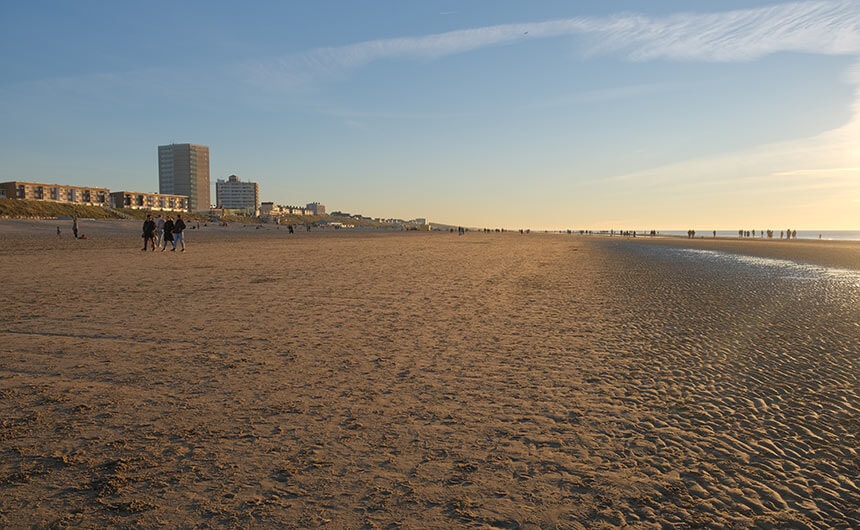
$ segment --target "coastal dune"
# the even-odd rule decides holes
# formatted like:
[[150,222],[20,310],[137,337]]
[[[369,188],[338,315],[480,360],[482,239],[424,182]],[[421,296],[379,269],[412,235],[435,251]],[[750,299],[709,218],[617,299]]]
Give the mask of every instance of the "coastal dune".
[[290,236],[279,230],[207,227],[187,234],[188,252],[140,253],[137,225],[93,224],[87,242],[55,238],[37,222],[0,226],[0,271],[6,279],[0,333],[0,526],[211,525],[358,528],[475,526],[491,528],[712,527],[826,528],[860,526],[860,443],[860,287],[855,246],[807,248],[808,260],[846,269],[838,274],[800,273],[698,253],[695,245],[539,234],[301,233]]

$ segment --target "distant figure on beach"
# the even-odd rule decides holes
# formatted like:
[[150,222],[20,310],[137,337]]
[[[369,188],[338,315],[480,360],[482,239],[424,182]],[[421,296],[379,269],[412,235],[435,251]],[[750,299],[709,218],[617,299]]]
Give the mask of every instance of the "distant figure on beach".
[[162,253],[166,248],[167,242],[170,241],[173,245],[173,250],[175,250],[174,235],[173,237],[174,223],[172,217],[168,216],[166,221],[164,225],[164,231],[162,243]]
[[161,245],[163,235],[164,227],[165,222],[160,213],[155,220],[156,227],[155,230],[155,241],[156,247],[160,247]]
[[311,230],[311,225],[309,224],[307,224],[306,227],[307,232],[310,232]]
[[61,237],[61,233],[60,228],[58,225],[56,228],[56,237],[59,238]]
[[143,224],[143,232],[142,236],[144,241],[142,251],[147,251],[147,243],[150,243],[151,249],[153,252],[155,249],[155,242],[154,238],[155,228],[156,227],[155,223],[152,219],[151,215],[147,215],[145,220]]
[[791,235],[792,239],[796,239],[797,238],[797,234],[796,230],[793,230]]
[[716,230],[714,230],[713,232],[713,236],[715,239],[716,235]]
[[294,232],[294,228],[292,224],[288,225],[288,232],[289,234],[293,234]]
[[[464,235],[464,231],[463,227],[458,227],[458,236],[460,236]],[[521,232],[522,234],[522,229]]]
[[72,230],[75,238],[76,240],[78,237],[78,228],[77,217],[74,217],[73,220]]
[[174,224],[173,233],[174,233],[173,250],[177,249],[176,248],[177,244],[181,244],[181,251],[184,252],[185,248],[183,236],[183,231],[186,227],[186,226],[181,217],[181,215],[177,215],[177,219]]

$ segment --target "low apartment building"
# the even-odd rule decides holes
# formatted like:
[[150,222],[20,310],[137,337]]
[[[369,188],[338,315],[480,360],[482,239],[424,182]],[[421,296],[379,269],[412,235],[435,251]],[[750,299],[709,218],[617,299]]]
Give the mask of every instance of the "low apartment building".
[[240,209],[252,213],[258,212],[259,206],[259,184],[252,182],[246,182],[240,181],[236,175],[230,175],[226,181],[221,179],[217,180],[216,185],[216,204],[218,208],[231,209]]
[[110,202],[112,207],[117,208],[124,208],[154,210],[181,211],[187,211],[189,208],[189,197],[181,195],[120,191],[110,193]]
[[110,189],[100,188],[38,183],[17,181],[0,183],[0,197],[16,199],[37,200],[93,206],[106,206],[109,202]]
[[306,209],[312,212],[311,216],[312,215],[323,216],[327,213],[324,205],[318,202],[313,202],[306,205]]

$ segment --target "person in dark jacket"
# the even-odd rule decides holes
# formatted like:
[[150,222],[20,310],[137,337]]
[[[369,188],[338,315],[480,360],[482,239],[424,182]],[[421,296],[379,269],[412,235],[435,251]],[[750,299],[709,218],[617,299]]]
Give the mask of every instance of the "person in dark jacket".
[[173,233],[174,237],[173,248],[174,251],[176,249],[177,243],[181,245],[181,251],[184,252],[185,248],[183,236],[183,232],[186,226],[181,217],[181,215],[177,215],[177,219],[174,224]]
[[172,217],[168,216],[166,221],[164,225],[164,229],[162,245],[162,251],[164,251],[169,240],[173,245],[173,250],[175,250],[175,244],[173,234],[174,227],[174,223]]
[[154,251],[155,249],[154,232],[155,234],[155,224],[150,215],[147,215],[145,220],[143,224],[143,236],[144,242],[143,246],[142,251],[146,251],[148,241],[151,245],[151,250]]

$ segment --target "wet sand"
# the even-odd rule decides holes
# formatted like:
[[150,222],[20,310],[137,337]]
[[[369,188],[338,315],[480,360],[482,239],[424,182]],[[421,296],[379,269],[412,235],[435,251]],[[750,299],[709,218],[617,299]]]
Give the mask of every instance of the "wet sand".
[[[45,223],[0,221],[0,271],[5,279],[0,329],[0,526],[260,526],[353,528],[478,527],[492,528],[715,527],[823,528],[860,526],[860,443],[860,281],[856,275],[745,261],[699,252],[695,245],[537,234],[307,233],[215,227],[187,234],[187,253],[140,253],[137,224],[83,223],[93,240],[55,239]],[[821,244],[804,260],[854,269],[849,253]]]

